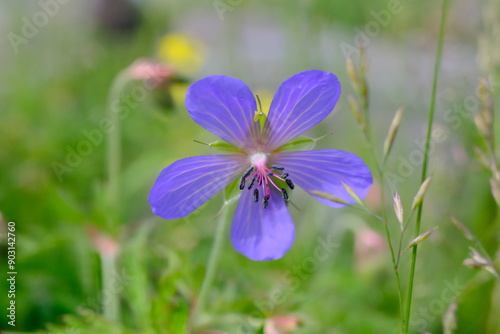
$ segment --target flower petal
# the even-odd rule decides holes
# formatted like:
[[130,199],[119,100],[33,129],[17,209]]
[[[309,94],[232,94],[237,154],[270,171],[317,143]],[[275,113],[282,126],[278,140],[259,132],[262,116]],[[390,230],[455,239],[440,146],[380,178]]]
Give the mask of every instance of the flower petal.
[[151,190],[148,199],[154,214],[166,219],[173,219],[185,217],[226,186],[239,175],[243,173],[248,164],[246,157],[242,155],[213,155],[211,156],[199,156],[187,158],[177,161],[162,170]]
[[240,149],[244,149],[252,144],[251,138],[257,138],[259,135],[259,126],[257,122],[253,122],[253,118],[257,108],[254,96],[251,91],[245,83],[238,79],[226,76],[219,75],[217,76],[210,76],[193,83],[188,89],[186,97],[186,107],[194,121],[217,136]]
[[[284,167],[284,171],[289,173],[289,179],[302,188],[310,193],[313,190],[325,192],[335,196],[350,203],[355,203],[355,201],[348,193],[342,183],[347,184],[362,199],[367,195],[369,188],[373,182],[371,173],[369,167],[364,163],[362,159],[352,153],[338,150],[324,149],[326,150],[319,150],[295,152],[282,152],[274,154],[273,158],[276,163]],[[336,203],[320,197],[312,195],[317,199],[324,204],[333,207],[342,207],[342,204]]]
[[231,239],[233,245],[236,250],[250,259],[256,261],[274,260],[283,257],[292,245],[295,237],[295,230],[293,222],[284,200],[276,189],[272,189],[268,207],[264,209],[261,202],[253,202],[253,191],[245,189],[242,194],[237,207],[233,221],[231,232]]
[[271,151],[282,146],[290,140],[303,133],[317,124],[332,112],[340,96],[341,91],[341,87],[340,83],[335,75],[331,73],[317,70],[309,70],[295,75],[286,80],[279,88],[271,104],[267,121],[265,132],[268,142],[268,149]]

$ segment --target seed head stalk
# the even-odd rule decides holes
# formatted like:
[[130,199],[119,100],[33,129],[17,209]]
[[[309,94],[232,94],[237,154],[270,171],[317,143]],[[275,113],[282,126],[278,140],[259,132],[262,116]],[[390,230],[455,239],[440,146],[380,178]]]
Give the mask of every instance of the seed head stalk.
[[366,73],[367,69],[366,58],[364,47],[360,48],[360,57],[359,74],[356,70],[350,59],[347,59],[347,67],[353,86],[357,94],[358,102],[356,102],[360,109],[360,116],[358,116],[362,130],[368,149],[371,154],[373,162],[380,180],[380,194],[382,210],[382,219],[389,248],[398,291],[398,296],[400,308],[400,315],[402,323],[402,328],[404,328],[404,307],[403,299],[400,276],[389,229],[386,209],[384,177],[385,163],[385,156],[383,165],[379,163],[374,147],[374,141],[370,119],[369,110],[369,90],[366,78]]
[[[433,80],[431,98],[429,109],[427,129],[423,165],[421,177],[421,184],[427,179],[427,172],[429,160],[429,153],[431,136],[432,132],[436,100],[438,80],[443,48],[446,22],[449,0],[443,0],[442,4],[438,43],[436,53],[433,75]],[[409,333],[410,320],[414,279],[418,245],[414,245],[412,252],[408,289],[405,320],[404,325],[404,332],[405,334]],[[414,237],[419,237],[421,222],[423,206],[423,200],[418,207]]]

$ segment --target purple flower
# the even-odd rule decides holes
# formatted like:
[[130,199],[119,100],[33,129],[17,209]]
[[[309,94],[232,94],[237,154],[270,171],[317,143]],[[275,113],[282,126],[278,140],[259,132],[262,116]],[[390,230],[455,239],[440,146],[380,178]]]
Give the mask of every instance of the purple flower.
[[[272,102],[266,121],[262,128],[254,119],[257,108],[255,98],[246,84],[238,79],[225,76],[210,76],[196,82],[189,87],[186,98],[186,107],[195,122],[235,147],[235,154],[190,157],[175,162],[161,172],[150,192],[149,200],[153,213],[165,219],[181,218],[189,214],[237,178],[242,192],[233,220],[231,236],[234,249],[252,260],[268,260],[279,259],[290,249],[295,237],[294,225],[287,207],[287,202],[295,185],[307,191],[320,191],[332,194],[350,203],[354,201],[341,182],[351,187],[361,199],[365,197],[372,182],[371,172],[365,163],[357,156],[348,152],[329,149],[305,151],[287,151],[283,146],[321,121],[334,109],[342,90],[336,75],[314,69],[293,75],[280,86]],[[342,205],[317,196],[311,195],[321,202],[331,207],[341,207]]]

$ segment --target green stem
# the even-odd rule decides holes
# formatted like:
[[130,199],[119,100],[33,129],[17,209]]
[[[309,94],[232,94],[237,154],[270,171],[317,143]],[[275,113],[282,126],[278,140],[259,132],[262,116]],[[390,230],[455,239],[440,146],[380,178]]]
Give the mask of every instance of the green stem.
[[393,269],[396,279],[398,292],[398,296],[400,309],[400,314],[402,323],[402,327],[404,327],[404,319],[403,298],[401,284],[398,267],[398,264],[396,260],[391,238],[389,229],[387,221],[388,221],[387,216],[386,210],[385,195],[385,188],[384,181],[383,170],[379,165],[379,175],[381,180],[380,189],[381,204],[383,209],[383,221],[386,235],[391,255],[392,265],[393,263]]
[[211,287],[213,283],[221,252],[225,235],[226,227],[229,221],[229,209],[227,205],[224,205],[221,210],[220,215],[218,219],[216,231],[214,241],[207,266],[206,272],[199,295],[198,300],[192,312],[191,319],[195,319],[196,315],[200,312],[203,312],[208,294],[208,292]]
[[116,256],[106,256],[101,255],[101,270],[102,274],[103,312],[105,318],[112,322],[117,323],[119,322],[119,297],[115,287],[116,282],[114,276],[116,272]]
[[[109,227],[116,227],[119,216],[119,197],[120,191],[119,184],[119,180],[121,161],[121,136],[119,115],[114,108],[115,103],[120,102],[120,95],[128,81],[128,76],[125,69],[115,79],[112,85],[108,99],[108,117],[112,125],[112,129],[107,137],[107,153],[106,157],[107,163],[107,193],[110,214],[107,223]],[[120,317],[119,300],[119,294],[114,291],[113,285],[114,281],[113,276],[116,271],[116,256],[101,256],[101,265],[103,292],[107,294],[107,298],[103,298],[103,311],[104,315],[109,321],[118,322]]]
[[119,113],[115,109],[115,104],[120,102],[120,95],[124,88],[129,81],[129,77],[126,73],[127,69],[118,74],[113,83],[108,99],[108,117],[112,125],[112,129],[108,135],[107,140],[107,175],[108,179],[107,188],[108,193],[107,193],[111,211],[116,214],[119,209],[119,200],[120,192],[119,181],[121,161],[121,122],[119,117]]
[[406,221],[403,225],[403,229],[400,236],[398,248],[398,253],[397,251],[398,256],[396,262],[396,266],[399,266],[400,257],[401,257],[402,246],[404,235],[411,221],[415,211],[413,210],[410,214],[410,215],[406,220]]
[[403,329],[404,327],[404,320],[403,297],[399,272],[390,232],[388,225],[388,221],[386,209],[384,174],[384,168],[385,164],[380,164],[375,153],[373,136],[369,113],[368,92],[368,85],[365,78],[366,62],[364,52],[360,57],[362,72],[360,75],[362,81],[361,88],[358,92],[358,98],[361,102],[362,106],[363,114],[365,118],[365,125],[363,128],[363,132],[368,148],[372,155],[373,162],[377,170],[380,180],[380,194],[382,210],[382,219],[391,256],[392,265],[396,280],[398,293],[400,313]]
[[384,167],[380,165],[375,153],[373,135],[371,131],[371,127],[368,110],[367,96],[360,96],[363,107],[363,112],[365,116],[366,126],[363,131],[367,144],[369,150],[372,154],[372,158],[380,179],[380,194],[382,210],[382,221],[384,225],[387,241],[391,255],[391,259],[397,285],[401,319],[404,327],[404,321],[403,298],[400,278],[391,236],[389,231],[387,214],[386,210],[385,195],[384,172]]
[[[423,165],[421,177],[421,183],[423,183],[427,177],[430,144],[435,110],[438,80],[444,41],[444,33],[446,24],[447,12],[449,0],[443,0],[441,12],[441,17],[437,49],[434,67],[432,89],[428,118],[427,130]],[[413,247],[409,278],[406,311],[406,315],[404,325],[404,334],[409,333],[410,318],[412,301],[413,288],[418,245]],[[415,230],[415,239],[420,233],[420,228],[422,215],[423,201],[418,208]]]

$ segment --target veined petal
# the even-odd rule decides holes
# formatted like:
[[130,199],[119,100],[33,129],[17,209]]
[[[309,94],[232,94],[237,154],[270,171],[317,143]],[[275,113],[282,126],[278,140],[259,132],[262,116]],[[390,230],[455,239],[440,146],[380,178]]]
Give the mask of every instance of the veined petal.
[[206,129],[222,139],[240,149],[244,149],[252,145],[252,138],[258,138],[259,134],[259,124],[253,121],[254,114],[257,109],[255,99],[251,91],[245,83],[238,79],[221,75],[210,76],[193,83],[188,89],[186,96],[186,107],[194,121]]
[[272,189],[268,207],[264,209],[261,202],[253,202],[253,191],[244,189],[238,204],[232,224],[231,235],[232,244],[236,250],[250,259],[256,261],[274,260],[283,257],[292,245],[295,237],[295,230],[293,222],[285,202],[278,190]]
[[[320,150],[293,152],[281,152],[273,155],[274,161],[285,168],[284,171],[289,173],[289,179],[308,192],[316,190],[331,194],[349,203],[354,203],[355,201],[348,193],[342,183],[347,184],[362,199],[367,195],[369,188],[373,182],[371,173],[368,167],[363,160],[354,154],[339,150],[325,149]],[[342,204],[336,203],[320,197],[312,195],[321,202],[332,207],[342,207]]]
[[341,87],[340,83],[335,75],[331,73],[318,70],[309,70],[295,75],[286,80],[279,88],[271,104],[264,133],[264,138],[267,138],[267,144],[269,151],[279,148],[290,140],[303,133],[317,124],[332,112],[340,96],[341,91]]
[[242,155],[212,155],[210,156],[199,156],[182,159],[175,162],[162,170],[151,190],[148,199],[154,214],[166,219],[173,219],[185,217],[226,186],[247,168],[248,163],[246,157]]

